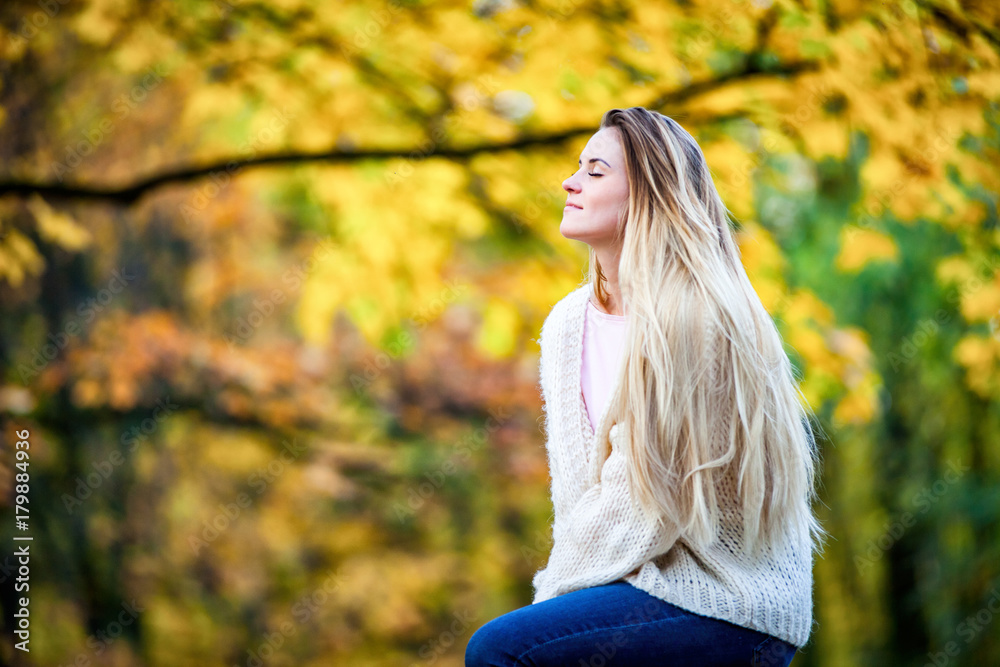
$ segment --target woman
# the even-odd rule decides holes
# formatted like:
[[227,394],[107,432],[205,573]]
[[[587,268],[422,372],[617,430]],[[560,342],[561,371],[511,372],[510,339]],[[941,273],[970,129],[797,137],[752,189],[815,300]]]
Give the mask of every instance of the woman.
[[542,327],[540,372],[554,508],[553,545],[547,566],[534,576],[534,603],[486,623],[469,639],[466,667],[530,665],[787,665],[812,630],[812,561],[825,533],[811,512],[818,461],[808,412],[777,330],[744,271],[724,207],[697,142],[673,120],[657,112],[637,107],[609,110],[582,152],[577,171],[562,183],[568,194],[560,232],[590,245],[590,280],[556,303]]

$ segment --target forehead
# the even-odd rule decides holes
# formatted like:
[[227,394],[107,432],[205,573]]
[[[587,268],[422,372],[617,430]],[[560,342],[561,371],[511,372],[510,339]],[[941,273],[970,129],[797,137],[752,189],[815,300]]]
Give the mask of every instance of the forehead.
[[602,158],[613,165],[620,164],[622,159],[622,149],[617,128],[610,127],[608,128],[603,128],[594,134],[587,143],[581,154],[581,160],[596,157]]

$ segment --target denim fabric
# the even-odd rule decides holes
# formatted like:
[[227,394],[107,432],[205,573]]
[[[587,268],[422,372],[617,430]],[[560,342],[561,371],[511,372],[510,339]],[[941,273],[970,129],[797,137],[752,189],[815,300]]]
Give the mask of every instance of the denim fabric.
[[680,608],[620,580],[610,584],[576,591],[512,611],[490,621],[478,629],[470,639],[465,656],[465,667],[603,667],[611,665],[637,667],[697,666],[786,667],[790,662],[797,648],[776,637],[718,619],[702,616]]

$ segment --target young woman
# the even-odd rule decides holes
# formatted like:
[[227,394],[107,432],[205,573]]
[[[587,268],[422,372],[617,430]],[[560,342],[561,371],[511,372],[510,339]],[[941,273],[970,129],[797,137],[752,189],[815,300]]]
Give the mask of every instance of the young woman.
[[553,545],[547,566],[534,576],[534,603],[490,621],[473,634],[466,651],[466,667],[614,665],[788,665],[795,651],[806,644],[812,629],[812,564],[825,533],[811,511],[819,462],[807,404],[801,394],[777,330],[745,273],[723,204],[697,142],[677,122],[657,112],[635,107],[607,110],[563,188],[568,192],[560,232],[590,246],[590,279],[555,305],[542,326],[540,373],[554,509]]

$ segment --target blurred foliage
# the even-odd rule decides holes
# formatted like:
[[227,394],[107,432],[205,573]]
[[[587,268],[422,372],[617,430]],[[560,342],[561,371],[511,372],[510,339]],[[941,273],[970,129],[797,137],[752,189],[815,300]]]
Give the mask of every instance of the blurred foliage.
[[[675,117],[697,137],[736,221],[745,265],[787,342],[805,393],[826,427],[821,518],[834,536],[815,568],[816,630],[796,665],[1000,665],[1000,571],[1000,234],[997,227],[1000,144],[1000,12],[996,3],[968,0],[851,1],[525,2],[258,2],[8,1],[0,7],[0,487],[5,516],[14,517],[14,429],[31,431],[32,657],[33,664],[176,665],[461,665],[466,640],[483,622],[530,602],[530,577],[548,556],[550,510],[537,378],[537,334],[550,307],[582,279],[587,249],[560,236],[561,184],[605,109],[641,105]],[[12,664],[12,555],[2,562],[3,662]],[[0,533],[12,545],[13,519],[4,519]]]

